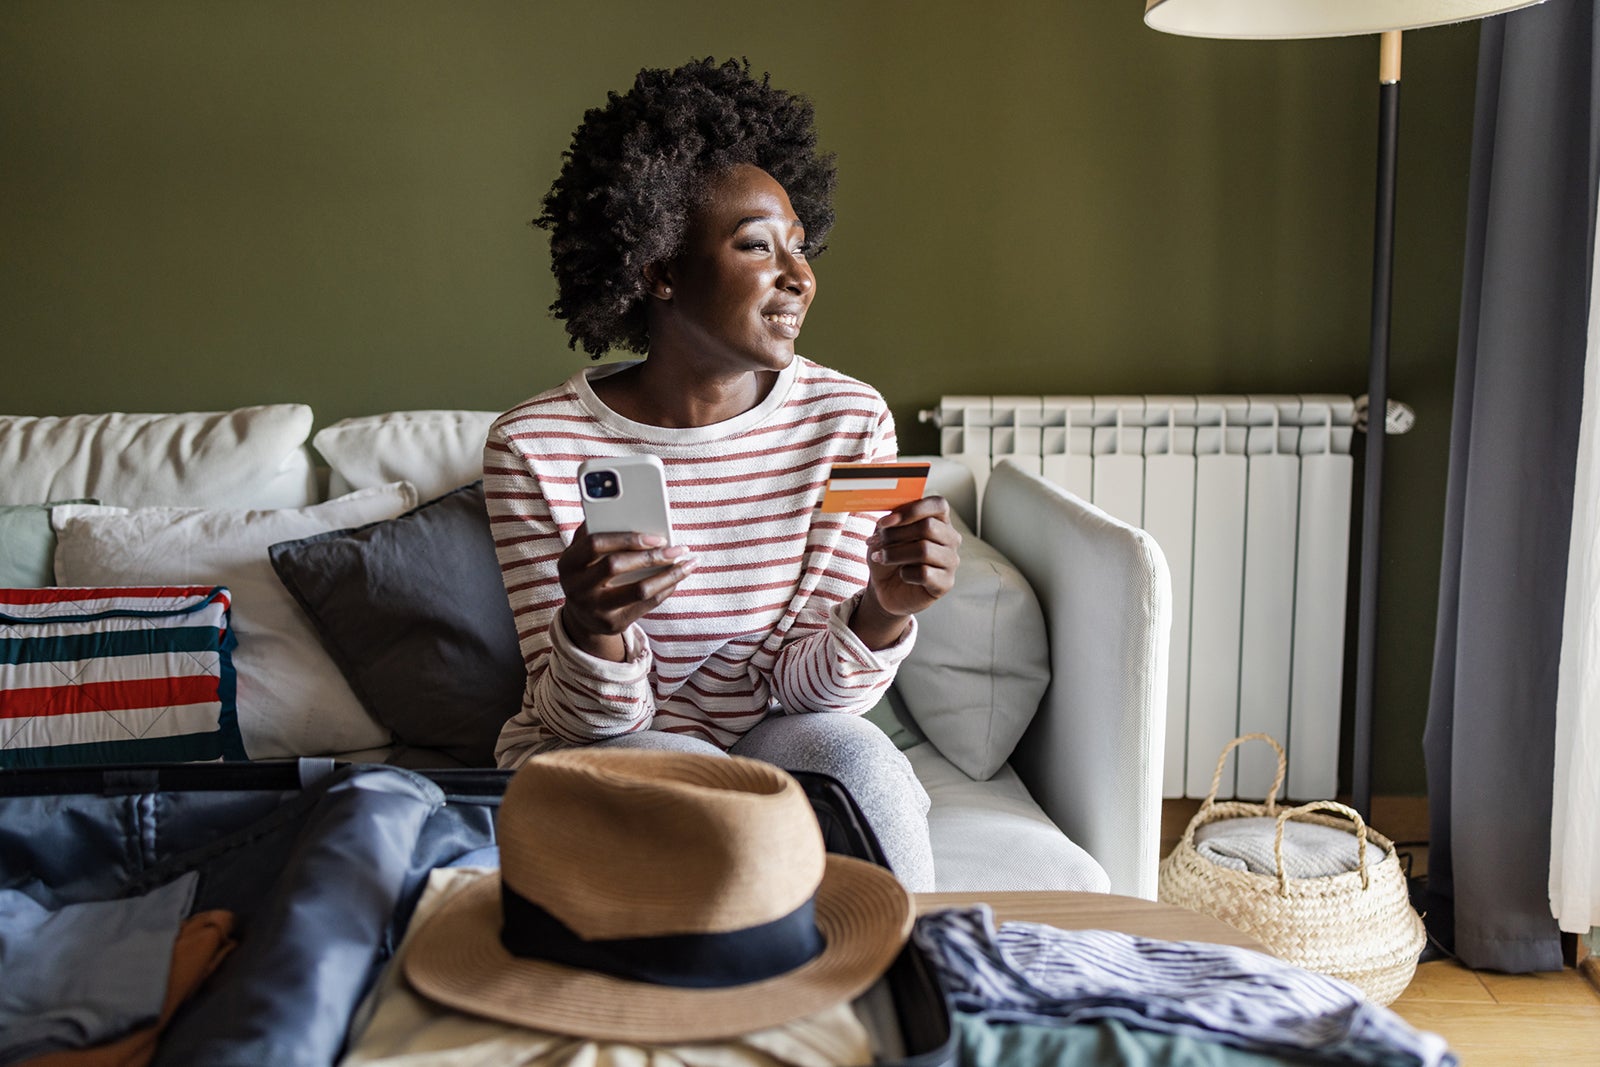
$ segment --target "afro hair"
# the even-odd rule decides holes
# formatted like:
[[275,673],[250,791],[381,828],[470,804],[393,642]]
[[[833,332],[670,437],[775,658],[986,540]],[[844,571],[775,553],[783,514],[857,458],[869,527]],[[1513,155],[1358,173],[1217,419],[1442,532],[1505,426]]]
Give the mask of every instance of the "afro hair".
[[626,94],[609,93],[607,105],[587,111],[534,225],[548,230],[558,297],[549,309],[570,334],[569,347],[581,347],[595,359],[614,347],[642,354],[648,350],[643,267],[675,258],[683,247],[689,218],[711,177],[739,163],[763,168],[783,187],[806,230],[811,256],[818,254],[833,222],[834,156],[817,152],[812,105],[803,97],[770,87],[768,75],[752,76],[748,60],[716,63],[709,58],[671,69],[644,69]]

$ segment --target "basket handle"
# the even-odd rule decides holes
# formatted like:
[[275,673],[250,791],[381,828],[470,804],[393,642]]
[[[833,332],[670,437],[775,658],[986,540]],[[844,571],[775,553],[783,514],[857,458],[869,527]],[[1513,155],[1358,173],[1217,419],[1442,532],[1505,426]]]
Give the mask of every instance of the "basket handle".
[[1277,797],[1286,777],[1286,756],[1284,750],[1277,740],[1265,733],[1258,732],[1238,736],[1227,744],[1219,757],[1209,792],[1200,808],[1201,813],[1213,807],[1219,790],[1226,759],[1232,750],[1248,740],[1261,740],[1270,744],[1277,753],[1277,771],[1269,794],[1266,799],[1267,814],[1274,814],[1277,810]]
[[1275,863],[1280,895],[1287,896],[1288,884],[1282,852],[1285,823],[1293,817],[1320,810],[1336,811],[1355,823],[1358,846],[1358,861],[1363,891],[1369,888],[1369,877],[1367,859],[1368,828],[1360,814],[1352,808],[1333,800],[1318,800],[1284,810],[1277,815],[1274,849]]

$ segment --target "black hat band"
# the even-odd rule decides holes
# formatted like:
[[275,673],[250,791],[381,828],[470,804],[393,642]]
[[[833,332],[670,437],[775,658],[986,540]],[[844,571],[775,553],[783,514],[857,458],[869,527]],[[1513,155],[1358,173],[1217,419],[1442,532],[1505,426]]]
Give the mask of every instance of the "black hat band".
[[715,988],[746,984],[788,972],[821,955],[825,942],[815,923],[814,897],[809,897],[791,913],[769,922],[732,931],[586,940],[541,906],[502,884],[503,922],[500,943],[515,956],[545,960],[629,980],[676,987]]

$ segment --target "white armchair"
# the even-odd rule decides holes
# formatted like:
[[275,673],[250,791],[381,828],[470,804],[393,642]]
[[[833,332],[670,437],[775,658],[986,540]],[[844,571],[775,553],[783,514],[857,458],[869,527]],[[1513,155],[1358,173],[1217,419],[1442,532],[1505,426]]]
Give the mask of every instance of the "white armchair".
[[[1153,538],[1007,460],[985,479],[980,534],[1022,572],[1041,604],[1048,632],[1051,679],[1037,711],[1009,760],[1009,768],[1051,821],[1105,870],[1111,892],[1155,899],[1159,843],[1171,590],[1167,563]],[[976,495],[972,474],[954,461],[934,457],[933,486],[974,526]],[[1022,888],[1015,881],[987,886],[983,878],[1004,881],[1004,865],[1016,862],[998,833],[989,845],[989,862],[996,865],[987,875],[973,874],[960,888]],[[932,822],[939,862],[939,825],[955,813],[941,810],[937,792]],[[941,889],[945,887],[947,868],[941,868]]]

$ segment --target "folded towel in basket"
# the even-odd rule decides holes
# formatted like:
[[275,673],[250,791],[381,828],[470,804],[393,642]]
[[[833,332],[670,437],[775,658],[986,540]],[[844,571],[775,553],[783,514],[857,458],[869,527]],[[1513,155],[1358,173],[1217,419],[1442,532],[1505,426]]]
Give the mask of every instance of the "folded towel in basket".
[[[1195,832],[1195,848],[1199,855],[1222,866],[1237,870],[1272,876],[1277,874],[1274,853],[1276,819],[1265,816],[1220,819],[1201,826]],[[1328,877],[1359,869],[1357,838],[1352,831],[1310,822],[1288,821],[1284,828],[1283,855],[1285,874],[1291,878]]]

